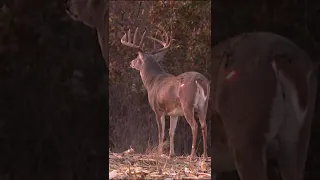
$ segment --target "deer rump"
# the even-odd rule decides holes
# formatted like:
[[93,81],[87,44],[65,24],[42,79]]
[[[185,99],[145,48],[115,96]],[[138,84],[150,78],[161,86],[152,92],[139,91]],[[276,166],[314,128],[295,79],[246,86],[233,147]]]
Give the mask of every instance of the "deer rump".
[[209,86],[208,80],[200,73],[191,71],[192,72],[186,72],[176,76],[170,74],[166,74],[157,77],[157,79],[153,82],[157,85],[154,86],[154,90],[150,90],[148,94],[150,104],[154,105],[154,110],[162,112],[166,115],[173,116],[184,116],[182,106],[193,105],[193,107],[184,107],[187,108],[194,108],[195,112],[198,112],[198,109],[203,107],[208,100]]
[[[275,34],[262,32],[238,35],[212,48],[213,62],[210,72],[216,83],[211,83],[211,89],[215,89],[209,108],[211,112],[211,118],[218,122],[212,126],[212,153],[212,159],[218,158],[212,161],[213,171],[227,171],[236,168],[241,179],[266,179],[266,157],[278,159],[279,168],[283,178],[301,179],[305,165],[307,151],[309,144],[311,122],[313,117],[317,88],[317,81],[315,68],[307,53],[292,42],[285,38]],[[232,71],[236,71],[237,75],[231,81],[225,78]],[[213,67],[219,66],[218,73]]]

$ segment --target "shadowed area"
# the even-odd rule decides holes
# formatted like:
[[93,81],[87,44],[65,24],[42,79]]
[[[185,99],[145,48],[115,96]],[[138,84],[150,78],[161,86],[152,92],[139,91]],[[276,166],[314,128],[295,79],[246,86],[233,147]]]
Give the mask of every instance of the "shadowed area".
[[106,170],[108,161],[107,108],[107,73],[95,32],[81,24],[73,21],[65,12],[65,5],[63,1],[15,0],[0,3],[0,107],[0,179],[9,180],[32,179],[36,180],[53,179],[69,180],[80,179],[106,179],[108,174]]

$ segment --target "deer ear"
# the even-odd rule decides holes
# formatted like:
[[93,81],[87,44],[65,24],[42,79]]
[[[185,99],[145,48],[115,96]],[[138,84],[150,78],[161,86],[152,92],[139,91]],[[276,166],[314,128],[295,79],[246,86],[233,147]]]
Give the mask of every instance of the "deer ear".
[[144,60],[143,57],[144,59],[143,53],[139,51],[138,53],[138,57],[140,60]]

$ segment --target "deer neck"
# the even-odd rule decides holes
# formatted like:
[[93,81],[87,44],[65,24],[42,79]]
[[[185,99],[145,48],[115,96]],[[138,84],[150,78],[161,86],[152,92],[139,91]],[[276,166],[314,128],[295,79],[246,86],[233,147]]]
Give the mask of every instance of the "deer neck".
[[146,63],[142,69],[140,71],[140,75],[144,85],[147,90],[151,89],[155,82],[154,81],[161,75],[167,74],[160,65],[156,62],[149,62],[151,63]]

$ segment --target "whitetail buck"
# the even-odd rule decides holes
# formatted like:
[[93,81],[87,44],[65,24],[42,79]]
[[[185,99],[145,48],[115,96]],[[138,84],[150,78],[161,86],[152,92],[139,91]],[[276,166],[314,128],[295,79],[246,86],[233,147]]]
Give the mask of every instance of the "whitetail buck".
[[277,159],[279,171],[283,180],[302,180],[310,137],[310,130],[314,112],[317,90],[317,65],[313,64],[306,52],[287,39],[278,35],[270,33],[249,33],[234,37],[225,42],[213,47],[213,63],[221,62],[218,74],[216,69],[210,69],[211,74],[217,81],[213,82],[211,89],[215,89],[209,109],[215,112],[215,117],[212,128],[212,146],[213,150],[212,157],[212,171],[226,171],[236,168],[241,180],[267,180],[266,165],[268,157]]
[[162,48],[147,52],[143,50],[143,43],[146,31],[143,33],[139,45],[136,43],[137,39],[138,28],[135,30],[132,42],[130,30],[121,38],[121,43],[126,46],[134,48],[138,50],[138,57],[130,62],[130,66],[136,70],[140,71],[140,75],[144,85],[147,90],[149,103],[156,116],[156,119],[158,127],[159,149],[159,154],[162,154],[162,147],[164,138],[165,120],[166,115],[170,116],[170,129],[169,133],[170,139],[170,156],[174,156],[174,136],[177,123],[179,117],[184,115],[192,130],[192,149],[190,157],[193,158],[195,155],[195,150],[198,126],[194,116],[196,111],[201,125],[203,140],[203,156],[207,159],[207,131],[206,116],[210,91],[209,82],[203,75],[197,72],[186,72],[177,76],[172,75],[164,71],[158,62],[162,59],[167,50],[170,46],[172,41],[172,32],[170,38],[162,27],[160,27],[164,34],[165,39],[161,41],[152,37],[147,37],[162,44]]

